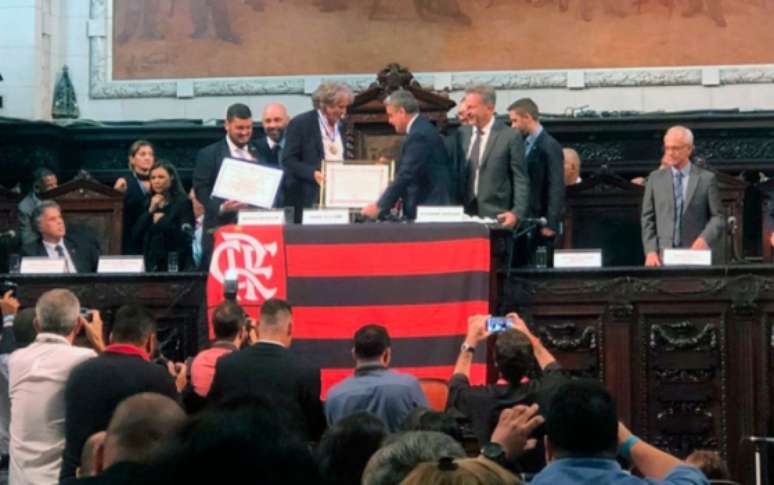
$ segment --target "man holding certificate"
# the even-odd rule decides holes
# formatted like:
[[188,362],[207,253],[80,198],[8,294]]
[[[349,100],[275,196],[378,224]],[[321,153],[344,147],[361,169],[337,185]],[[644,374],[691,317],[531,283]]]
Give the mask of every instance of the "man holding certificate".
[[259,159],[256,149],[250,144],[253,128],[252,114],[248,106],[237,102],[228,108],[224,127],[226,132],[225,139],[212,144],[200,150],[197,156],[193,176],[193,186],[197,199],[205,206],[202,241],[202,267],[207,268],[212,247],[214,229],[222,225],[236,223],[238,212],[250,206],[271,208],[275,197],[281,171],[268,166]]
[[408,219],[416,219],[417,205],[448,205],[451,201],[451,176],[444,142],[437,129],[419,113],[419,105],[412,93],[406,90],[397,90],[384,101],[389,122],[399,134],[403,133],[407,134],[402,146],[397,174],[394,179],[381,196],[378,202],[367,205],[361,211],[364,216],[374,219],[389,212],[398,200],[402,200],[404,216]]

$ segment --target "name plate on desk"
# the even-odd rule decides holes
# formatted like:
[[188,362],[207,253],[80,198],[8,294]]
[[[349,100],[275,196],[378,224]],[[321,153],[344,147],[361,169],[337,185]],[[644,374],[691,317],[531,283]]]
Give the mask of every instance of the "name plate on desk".
[[680,249],[664,249],[662,260],[664,266],[712,266],[712,253],[710,249],[704,250]]
[[21,274],[61,274],[65,273],[65,260],[62,258],[36,257],[23,257],[21,262],[20,271]]
[[104,274],[114,274],[118,273],[123,274],[130,273],[135,274],[145,272],[144,260],[143,256],[100,256],[98,264],[97,273]]
[[555,250],[554,255],[553,268],[598,268],[602,267],[602,250]]
[[238,212],[238,225],[285,225],[285,214],[284,210],[262,211],[256,211],[244,210]]
[[305,225],[342,225],[349,224],[350,221],[348,209],[335,209],[313,210],[304,210],[303,213],[302,223]]
[[462,222],[468,220],[464,213],[463,206],[417,206],[417,216],[415,222],[420,223],[458,222]]

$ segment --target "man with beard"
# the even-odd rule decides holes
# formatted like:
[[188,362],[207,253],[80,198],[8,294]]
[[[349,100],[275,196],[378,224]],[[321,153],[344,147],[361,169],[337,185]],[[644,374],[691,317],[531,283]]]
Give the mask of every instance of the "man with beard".
[[[262,127],[265,135],[257,140],[256,144],[256,148],[259,160],[268,165],[277,168],[282,168],[280,162],[282,159],[282,151],[285,145],[284,133],[289,122],[289,118],[286,107],[280,103],[270,103],[265,108],[262,115]],[[283,207],[284,203],[284,195],[281,190],[277,195],[275,202],[275,207]]]

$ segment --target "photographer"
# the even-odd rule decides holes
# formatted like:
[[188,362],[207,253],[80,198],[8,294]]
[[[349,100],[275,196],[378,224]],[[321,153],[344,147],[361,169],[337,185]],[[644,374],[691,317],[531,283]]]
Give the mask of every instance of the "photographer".
[[[469,377],[475,348],[491,335],[486,326],[489,316],[477,315],[469,317],[469,327],[449,385],[448,407],[455,409],[471,421],[473,432],[481,444],[487,443],[498,422],[502,410],[513,407],[518,404],[525,405],[538,404],[541,409],[547,409],[551,398],[558,387],[568,380],[553,356],[532,333],[517,313],[511,313],[506,316],[510,327],[496,334],[495,351],[495,363],[506,384],[500,385],[470,386]],[[545,464],[542,446],[542,440],[538,440],[538,447],[520,457],[519,462],[523,471],[533,473],[539,471]],[[542,436],[542,428],[539,428],[537,437]]]

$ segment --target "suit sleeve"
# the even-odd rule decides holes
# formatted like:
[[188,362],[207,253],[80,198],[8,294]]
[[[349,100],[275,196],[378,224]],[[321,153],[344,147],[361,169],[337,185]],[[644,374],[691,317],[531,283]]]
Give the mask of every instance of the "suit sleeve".
[[653,180],[657,178],[655,173],[651,173],[646,182],[644,195],[642,203],[641,221],[642,241],[644,251],[646,254],[654,252],[659,252],[656,223],[655,205],[653,191]]
[[717,182],[717,178],[712,174],[709,181],[708,192],[708,208],[710,218],[700,236],[709,244],[717,239],[725,228],[725,217]]
[[558,231],[560,222],[564,212],[565,204],[564,162],[563,152],[560,145],[552,140],[547,149],[547,158],[548,198],[547,212],[546,216],[549,228]]
[[320,370],[316,368],[305,369],[306,375],[304,379],[301,391],[302,395],[301,399],[304,409],[304,413],[308,420],[308,431],[311,439],[316,442],[322,435],[326,427],[326,418],[324,412],[323,405],[320,399],[321,389]]
[[431,149],[424,136],[417,136],[406,140],[402,155],[400,162],[400,168],[395,178],[382,195],[378,202],[379,209],[383,212],[389,211],[389,210],[405,192],[408,185],[417,180],[424,163],[431,158]]
[[527,212],[529,197],[529,180],[525,163],[523,142],[520,136],[514,133],[510,140],[509,146],[510,158],[510,174],[512,178],[512,196],[513,198],[511,211],[520,217],[525,216]]
[[214,171],[217,164],[215,158],[219,155],[206,147],[198,152],[192,177],[192,184],[197,198],[205,207],[206,212],[210,214],[211,221],[217,220],[220,210],[220,206],[224,201],[211,195],[217,175]]
[[296,118],[289,123],[286,131],[285,140],[285,146],[282,152],[282,163],[285,170],[294,177],[311,182],[315,182],[314,173],[318,168],[316,163],[312,164],[304,160],[304,144],[311,142],[306,135],[302,121],[305,118]]

